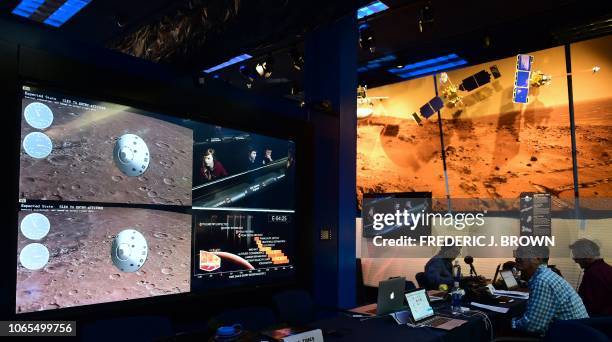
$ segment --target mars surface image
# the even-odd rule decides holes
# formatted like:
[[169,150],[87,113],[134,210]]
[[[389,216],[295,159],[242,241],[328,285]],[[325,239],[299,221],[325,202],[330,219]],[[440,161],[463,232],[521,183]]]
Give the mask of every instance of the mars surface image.
[[[53,115],[53,122],[49,127],[41,131],[22,120],[22,142],[30,132],[41,132],[48,136],[52,143],[51,153],[45,157],[38,159],[29,155],[22,146],[20,158],[20,198],[42,200],[152,204],[191,205],[192,167],[192,154],[193,144],[192,131],[184,127],[151,117],[117,109],[85,109],[75,106],[66,105],[51,101],[37,101],[27,97],[22,100],[24,110],[32,102],[39,102],[49,107]],[[147,145],[151,158],[147,158],[148,165],[142,174],[131,176],[119,170],[113,158],[113,151],[118,138],[126,134],[134,134],[141,138]]]
[[[450,71],[447,76],[457,84],[466,77],[495,65],[501,72],[502,77],[469,92],[462,92],[462,102],[453,107],[447,103],[440,113],[444,151],[442,148],[438,115],[434,115],[420,125],[409,114],[418,110],[420,104],[427,102],[433,91],[433,80],[429,77],[424,87],[422,79],[412,80],[369,90],[369,96],[385,96],[390,98],[376,107],[374,115],[358,121],[357,168],[357,195],[360,203],[364,193],[431,191],[434,198],[471,199],[498,200],[507,204],[524,192],[547,192],[553,196],[553,209],[565,209],[574,207],[574,182],[567,83],[565,73],[565,58],[562,46],[531,53],[534,57],[534,68],[553,76],[551,84],[530,88],[529,103],[525,105],[512,103],[515,61],[514,57]],[[612,136],[612,100],[609,96],[609,72],[595,74],[587,66],[604,65],[608,71],[612,58],[596,51],[605,51],[606,41],[571,50],[578,66],[572,74],[581,90],[574,90],[578,172],[578,190],[582,198],[612,198],[612,188],[610,184]],[[445,181],[442,153],[444,153],[448,178],[448,190]],[[587,60],[581,61],[575,56],[592,56]],[[432,90],[426,95],[426,85]]]
[[[18,241],[16,312],[29,312],[148,297],[186,292],[190,291],[191,216],[187,214],[156,210],[105,207],[107,208],[85,211],[36,211],[46,216],[50,224],[49,233],[39,241],[31,241],[20,231]],[[146,261],[136,272],[122,272],[111,260],[111,248],[114,238],[124,229],[134,229],[144,236],[148,247]],[[41,269],[33,270],[24,267],[20,261],[19,254],[30,243],[40,243],[49,250],[49,260]],[[25,216],[33,212],[21,211],[19,217],[20,224]]]

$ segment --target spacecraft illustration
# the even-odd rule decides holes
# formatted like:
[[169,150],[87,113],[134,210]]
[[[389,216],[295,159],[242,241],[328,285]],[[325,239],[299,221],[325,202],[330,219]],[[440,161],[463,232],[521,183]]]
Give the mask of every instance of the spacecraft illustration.
[[374,100],[382,101],[390,97],[384,96],[379,96],[371,97],[367,95],[367,85],[363,86],[359,85],[357,91],[357,119],[363,119],[369,117],[374,114]]
[[142,138],[134,134],[123,134],[117,141],[114,148],[113,155],[114,162],[121,172],[130,177],[140,176],[145,172],[148,167],[150,159],[148,146]]
[[112,243],[111,250],[111,257],[114,265],[123,272],[136,272],[143,266],[146,261],[148,253],[148,245],[144,236],[139,232],[133,229],[126,229],[117,234]]

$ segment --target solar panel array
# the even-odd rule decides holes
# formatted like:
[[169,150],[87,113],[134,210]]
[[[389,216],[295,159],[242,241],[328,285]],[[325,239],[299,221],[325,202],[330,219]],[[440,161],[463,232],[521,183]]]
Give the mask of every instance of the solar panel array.
[[520,54],[516,56],[517,58],[514,87],[513,92],[513,103],[521,103],[525,104],[528,103],[529,85],[531,70],[532,65],[534,57],[530,55]]

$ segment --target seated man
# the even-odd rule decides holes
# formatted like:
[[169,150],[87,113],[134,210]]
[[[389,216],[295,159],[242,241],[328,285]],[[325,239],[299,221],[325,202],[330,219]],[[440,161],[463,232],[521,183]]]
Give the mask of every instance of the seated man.
[[612,279],[612,267],[601,258],[599,246],[592,241],[587,239],[580,239],[569,246],[572,252],[574,261],[585,271],[578,292],[584,303],[589,315],[594,316],[612,316]]
[[439,289],[439,285],[446,284],[450,289],[453,285],[454,278],[453,271],[453,260],[458,257],[461,251],[461,247],[455,246],[442,246],[439,252],[426,263],[424,274],[427,289]]
[[527,304],[527,310],[521,318],[512,318],[512,328],[542,335],[546,333],[549,326],[553,321],[589,318],[586,309],[581,299],[568,282],[547,267],[545,261],[549,256],[549,249],[545,246],[521,246],[515,252],[517,267],[529,280],[528,286],[530,291],[530,295]]

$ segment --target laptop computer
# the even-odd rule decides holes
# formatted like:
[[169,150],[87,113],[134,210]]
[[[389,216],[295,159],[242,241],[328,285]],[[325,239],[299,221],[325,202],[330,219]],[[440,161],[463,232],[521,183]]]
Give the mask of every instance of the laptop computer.
[[418,289],[409,292],[405,295],[410,311],[411,318],[414,324],[426,326],[439,329],[450,330],[467,322],[468,321],[435,315],[435,314],[428,297],[425,289]]
[[495,284],[497,280],[497,276],[498,277],[501,265],[499,263],[496,268],[494,276],[492,282],[492,284]]
[[377,302],[375,306],[372,304],[353,309],[352,311],[363,314],[380,316],[406,309],[404,302],[405,277],[398,277],[380,281],[379,284],[377,294]]
[[506,286],[507,290],[513,290],[518,288],[519,286],[512,272],[513,271],[501,271],[500,274]]

